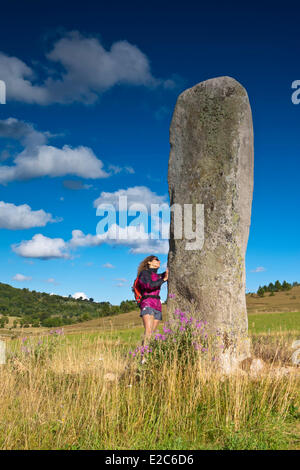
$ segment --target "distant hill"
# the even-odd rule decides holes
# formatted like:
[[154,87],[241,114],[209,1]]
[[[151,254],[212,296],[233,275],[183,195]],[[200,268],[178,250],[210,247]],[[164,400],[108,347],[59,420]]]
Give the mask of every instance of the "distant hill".
[[[99,324],[103,327],[109,325],[112,317],[122,313],[127,313],[124,318],[116,319],[117,323],[135,326],[141,323],[136,303],[132,300],[123,301],[120,305],[113,305],[108,302],[94,302],[93,299],[87,300],[76,300],[71,297],[65,297],[23,289],[15,288],[7,284],[0,283],[0,328],[11,327],[57,327],[68,325],[82,324],[82,327],[88,328]],[[263,296],[252,293],[246,294],[247,314],[256,313],[289,312],[300,312],[300,286],[295,286],[287,291],[282,291],[271,293],[266,291]],[[166,307],[163,303],[163,313],[165,314]]]
[[265,292],[263,296],[257,294],[251,293],[246,295],[246,299],[247,309],[248,314],[255,313],[261,313],[284,312],[300,312],[300,286],[295,286],[287,291],[270,292]]
[[93,299],[87,300],[74,299],[71,297],[66,297],[33,291],[25,288],[23,289],[15,288],[7,284],[0,283],[0,328],[5,326],[8,322],[8,317],[14,317],[15,326],[35,326],[54,327],[68,325],[93,319],[127,312],[136,308],[136,304],[134,300],[123,301],[119,306],[113,305],[108,302],[94,302]]

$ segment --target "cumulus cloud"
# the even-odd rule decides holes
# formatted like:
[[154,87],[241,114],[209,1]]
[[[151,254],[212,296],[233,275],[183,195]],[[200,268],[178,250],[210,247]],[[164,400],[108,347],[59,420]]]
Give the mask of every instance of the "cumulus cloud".
[[3,201],[0,201],[0,228],[10,229],[11,230],[26,229],[30,228],[35,227],[45,226],[48,222],[57,222],[63,219],[54,219],[50,213],[46,213],[43,209],[39,210],[33,211],[29,205],[25,204],[17,206],[11,203],[7,203]]
[[104,238],[100,236],[88,234],[86,235],[80,230],[73,230],[72,233],[72,237],[69,243],[72,248],[88,246],[96,246],[100,245],[103,241]]
[[24,274],[17,273],[19,274],[16,274],[13,278],[13,280],[20,282],[28,281],[32,280],[32,277],[23,275]]
[[168,254],[169,248],[169,244],[168,240],[160,240],[154,241],[148,240],[145,242],[136,244],[130,248],[130,253],[137,254],[144,254],[148,253],[161,254]]
[[160,86],[166,89],[173,89],[176,85],[175,77],[164,80],[155,78],[152,74],[150,68],[150,63],[146,55],[136,46],[125,40],[121,40],[112,44],[110,50],[106,50],[97,37],[87,37],[76,31],[71,31],[54,43],[53,48],[45,57],[53,64],[57,64],[58,68],[54,78],[50,76],[41,84],[37,84],[39,78],[36,72],[19,58],[0,53],[0,78],[5,81],[7,86],[7,99],[44,105],[55,103],[70,103],[75,102],[94,103],[102,93],[117,85],[143,86],[153,88]]
[[34,148],[40,145],[45,144],[49,135],[47,132],[43,133],[35,130],[32,124],[10,117],[5,120],[0,120],[0,137],[8,138],[20,141],[23,146],[29,148]]
[[[130,225],[126,227],[121,227],[117,224],[111,224],[106,232],[94,235],[90,234],[86,234],[80,230],[73,230],[71,239],[65,242],[62,238],[52,239],[39,234],[35,235],[30,241],[23,241],[17,245],[12,245],[13,251],[23,257],[46,259],[57,258],[71,258],[70,252],[81,247],[92,247],[99,246],[104,243],[114,247],[117,246],[129,247],[129,252],[134,254],[145,253],[167,254],[169,250],[169,243],[168,239],[163,239],[158,236],[154,239],[153,234],[146,232],[144,224],[134,225]],[[111,268],[115,268],[110,263],[106,263],[102,267]]]
[[146,232],[143,224],[135,226],[120,227],[118,224],[112,224],[106,232],[102,234],[92,235],[89,234],[85,235],[81,230],[72,230],[72,238],[69,243],[70,247],[97,246],[105,243],[111,246],[124,246],[129,248],[131,253],[146,253],[150,252],[163,253],[168,253],[169,248],[169,244],[168,240],[158,239],[152,239],[150,234]]
[[75,293],[71,296],[75,299],[79,299],[82,298],[83,300],[87,300],[89,299],[85,293],[83,292],[77,292]]
[[58,177],[70,174],[85,178],[104,178],[110,176],[102,169],[103,165],[102,161],[98,159],[90,148],[82,146],[72,148],[65,144],[62,149],[52,146],[46,144],[49,134],[36,131],[31,124],[26,123],[13,118],[9,118],[0,122],[0,137],[8,138],[12,138],[20,142],[24,148],[14,159],[13,165],[0,165],[0,184],[4,184],[16,180],[26,180],[43,176]]
[[102,192],[98,198],[94,202],[94,207],[97,207],[101,204],[112,204],[117,211],[119,208],[119,199],[122,195],[127,197],[127,205],[129,209],[132,204],[138,204],[142,203],[145,207],[147,211],[151,210],[151,204],[162,204],[167,202],[167,196],[160,196],[153,192],[145,186],[136,186],[125,189],[121,189],[114,192]]
[[56,258],[70,258],[70,254],[68,252],[68,245],[63,239],[59,238],[54,238],[54,239],[46,237],[41,234],[35,234],[31,240],[26,241],[22,241],[21,243],[12,245],[12,248],[15,253],[25,258],[36,258],[46,260]]
[[34,71],[21,60],[16,57],[9,56],[1,52],[0,53],[0,74],[1,78],[6,84],[7,99],[29,103],[47,104],[48,100],[48,94],[45,86],[33,85],[31,81],[34,81],[36,77]]

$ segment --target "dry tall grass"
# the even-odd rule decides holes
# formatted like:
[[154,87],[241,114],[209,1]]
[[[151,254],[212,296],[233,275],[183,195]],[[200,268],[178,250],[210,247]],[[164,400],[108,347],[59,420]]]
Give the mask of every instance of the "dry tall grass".
[[[187,358],[184,364],[175,358],[171,364],[163,363],[160,369],[149,369],[145,373],[134,365],[116,342],[101,339],[91,340],[84,334],[78,342],[63,338],[52,359],[46,357],[44,362],[30,362],[28,357],[13,358],[0,368],[0,405],[1,409],[0,426],[0,449],[193,449],[202,448],[263,449],[297,447],[296,421],[299,414],[299,375],[275,376],[270,370],[255,378],[243,372],[226,378],[213,371],[201,358],[193,367]],[[17,342],[17,349],[21,347],[21,342]]]

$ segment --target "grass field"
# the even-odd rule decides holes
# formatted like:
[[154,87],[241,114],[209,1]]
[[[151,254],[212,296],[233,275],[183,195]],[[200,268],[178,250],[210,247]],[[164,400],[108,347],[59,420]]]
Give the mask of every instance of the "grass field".
[[[264,373],[256,378],[242,372],[225,378],[219,374],[200,356],[196,364],[191,362],[188,355],[184,360],[174,359],[171,363],[163,362],[159,368],[148,367],[146,372],[131,361],[129,354],[142,340],[143,328],[137,311],[65,327],[63,335],[52,336],[47,329],[18,329],[19,337],[6,338],[8,361],[0,370],[1,387],[0,392],[0,449],[223,449],[300,449],[300,379],[298,373],[274,374],[279,367],[291,367],[292,341],[300,338],[300,312],[256,313],[252,297],[249,315],[249,326],[253,355],[262,358],[266,365]],[[37,361],[35,353],[40,350]],[[31,353],[23,352],[27,347]],[[13,335],[14,331],[6,331]]]
[[[0,420],[0,449],[245,449],[296,449],[300,446],[299,423],[299,377],[293,376],[275,377],[269,373],[258,379],[252,379],[246,375],[237,375],[224,379],[205,367],[201,360],[192,366],[187,359],[183,364],[175,360],[171,365],[163,364],[159,370],[153,370],[146,374],[137,376],[135,369],[131,369],[123,376],[129,361],[128,351],[140,340],[140,329],[129,329],[112,332],[80,332],[61,336],[53,354],[42,363],[29,361],[28,357],[20,355],[0,370],[1,383],[0,398],[1,413]],[[22,351],[23,342],[18,339],[10,342],[9,355]],[[268,349],[270,336],[264,336],[269,340],[263,345]],[[38,338],[33,336],[33,341],[37,342]]]

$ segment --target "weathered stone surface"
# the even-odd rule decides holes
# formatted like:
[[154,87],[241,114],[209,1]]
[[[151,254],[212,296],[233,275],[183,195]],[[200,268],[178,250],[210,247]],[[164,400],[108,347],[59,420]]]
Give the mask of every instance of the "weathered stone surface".
[[187,238],[174,239],[174,219],[171,215],[170,236],[168,294],[175,294],[175,298],[168,298],[167,307],[168,317],[172,316],[176,307],[188,311],[192,304],[200,318],[207,321],[211,331],[220,331],[224,337],[225,349],[242,360],[249,355],[248,326],[245,293],[245,256],[250,226],[253,185],[254,154],[253,149],[253,130],[251,110],[247,93],[240,83],[230,77],[219,77],[200,83],[185,91],[178,97],[170,128],[170,153],[168,173],[170,204],[193,204],[193,230],[196,226],[195,204],[204,204],[204,243],[201,249],[191,250],[186,248]]

